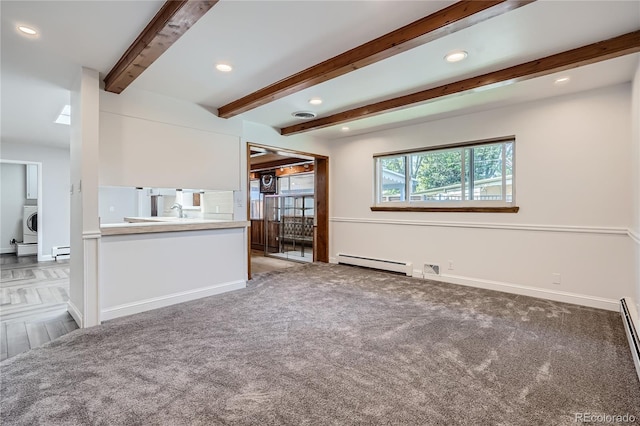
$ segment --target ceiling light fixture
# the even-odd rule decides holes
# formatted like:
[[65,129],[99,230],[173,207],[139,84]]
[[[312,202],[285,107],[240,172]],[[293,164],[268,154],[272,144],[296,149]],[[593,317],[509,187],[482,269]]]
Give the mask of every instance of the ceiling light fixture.
[[292,116],[299,119],[310,119],[315,118],[317,114],[313,112],[309,111],[300,111],[292,113]]
[[318,98],[313,98],[309,100],[309,104],[314,105],[319,105],[323,103],[322,99]]
[[569,82],[570,81],[570,77],[566,76],[558,78],[554,81],[554,84],[559,85],[563,85]]
[[466,51],[459,50],[457,51],[453,51],[449,53],[445,56],[445,60],[448,62],[458,62],[463,60],[467,58],[468,54]]
[[37,35],[37,31],[34,29],[30,27],[24,26],[18,26],[18,30],[27,35],[28,35],[32,36]]
[[350,128],[346,126],[344,126],[340,129],[343,131],[345,131],[345,132],[350,130]]
[[233,67],[230,65],[222,63],[218,63],[217,65],[216,63],[216,68],[218,71],[225,72],[229,72],[233,70]]

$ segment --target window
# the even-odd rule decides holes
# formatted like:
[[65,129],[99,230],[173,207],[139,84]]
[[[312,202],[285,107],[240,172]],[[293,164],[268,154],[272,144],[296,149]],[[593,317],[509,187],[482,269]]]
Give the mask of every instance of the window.
[[375,166],[375,201],[373,210],[480,211],[496,211],[515,212],[519,209],[514,204],[514,157],[515,139],[511,137],[497,140],[468,143],[451,146],[374,156]]
[[260,191],[260,183],[259,179],[250,180],[250,219],[263,219],[264,215],[264,195]]

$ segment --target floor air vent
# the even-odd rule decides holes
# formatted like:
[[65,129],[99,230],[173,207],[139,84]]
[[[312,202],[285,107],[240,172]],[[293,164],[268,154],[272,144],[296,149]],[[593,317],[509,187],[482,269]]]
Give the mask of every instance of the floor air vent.
[[638,334],[637,324],[634,322],[638,320],[638,316],[634,305],[623,298],[621,301],[621,313],[625,329],[629,343],[637,374],[640,380],[640,337]]
[[402,273],[408,276],[412,276],[412,263],[364,257],[346,254],[337,254],[337,261],[339,264],[343,264],[359,266],[382,270]]
[[424,264],[423,273],[425,277],[429,275],[440,275],[440,266],[436,264]]

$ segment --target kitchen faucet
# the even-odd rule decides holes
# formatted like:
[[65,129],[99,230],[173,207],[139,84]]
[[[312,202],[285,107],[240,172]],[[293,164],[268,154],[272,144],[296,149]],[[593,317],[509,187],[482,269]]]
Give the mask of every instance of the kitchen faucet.
[[184,218],[185,216],[183,212],[183,208],[181,204],[177,203],[176,203],[170,208],[173,209],[178,209],[178,218]]

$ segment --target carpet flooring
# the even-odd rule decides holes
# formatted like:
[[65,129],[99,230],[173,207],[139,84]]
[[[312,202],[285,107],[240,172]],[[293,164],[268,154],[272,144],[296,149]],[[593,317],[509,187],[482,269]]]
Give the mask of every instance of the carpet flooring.
[[416,425],[544,425],[575,424],[576,414],[632,415],[640,419],[640,388],[618,313],[406,277],[341,265],[314,264],[258,275],[246,289],[109,321],[98,327],[74,331],[41,347],[2,362],[1,367],[0,421],[5,425],[336,425],[363,424]]

